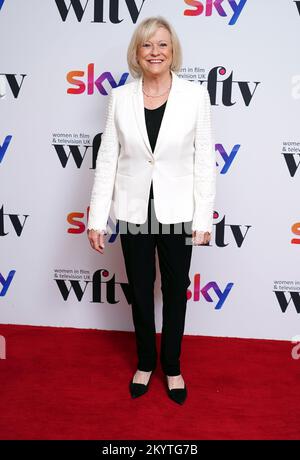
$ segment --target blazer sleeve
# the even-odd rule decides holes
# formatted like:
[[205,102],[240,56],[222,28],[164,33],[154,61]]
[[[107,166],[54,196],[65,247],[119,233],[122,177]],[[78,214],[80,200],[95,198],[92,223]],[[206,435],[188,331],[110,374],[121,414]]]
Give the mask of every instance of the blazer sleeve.
[[192,223],[192,230],[212,232],[214,207],[216,192],[216,156],[212,131],[211,112],[210,96],[206,87],[201,86],[201,92],[196,125],[195,143],[194,164],[194,213]]
[[105,125],[97,158],[93,185],[91,194],[88,221],[87,228],[99,231],[104,230],[107,234],[107,223],[109,215],[115,179],[119,150],[119,143],[115,121],[115,102],[116,96],[112,88],[109,98]]

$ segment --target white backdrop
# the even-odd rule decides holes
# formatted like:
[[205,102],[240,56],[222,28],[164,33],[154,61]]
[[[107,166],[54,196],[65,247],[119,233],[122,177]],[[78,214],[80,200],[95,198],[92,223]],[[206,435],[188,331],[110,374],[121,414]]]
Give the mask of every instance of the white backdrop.
[[[87,214],[100,136],[103,130],[108,97],[111,87],[131,81],[126,60],[126,50],[134,28],[144,18],[160,14],[169,20],[177,31],[183,47],[183,66],[179,76],[208,86],[212,103],[212,115],[217,153],[217,195],[212,240],[209,247],[194,247],[190,275],[191,280],[185,334],[282,339],[289,340],[300,333],[300,273],[299,269],[300,217],[299,197],[300,153],[299,113],[300,97],[300,71],[299,52],[300,4],[291,0],[232,0],[195,2],[180,0],[26,0],[0,0],[0,185],[1,189],[0,228],[0,323],[61,326],[133,331],[131,308],[126,296],[127,278],[118,234],[110,235],[103,256],[90,248],[86,233]],[[156,299],[156,331],[161,332],[161,307],[160,274],[157,260]],[[109,224],[113,230],[116,222],[112,211]]]

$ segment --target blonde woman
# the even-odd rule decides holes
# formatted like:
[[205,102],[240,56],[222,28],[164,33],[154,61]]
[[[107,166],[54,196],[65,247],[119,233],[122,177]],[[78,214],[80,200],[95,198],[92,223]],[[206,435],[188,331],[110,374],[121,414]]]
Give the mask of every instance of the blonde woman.
[[103,254],[107,230],[107,222],[112,202],[115,216],[119,220],[121,245],[132,299],[132,315],[135,331],[138,363],[136,371],[129,385],[132,398],[144,395],[148,389],[151,376],[157,365],[156,334],[154,312],[155,252],[157,249],[161,278],[161,287],[163,304],[160,361],[165,376],[168,396],[177,403],[182,404],[187,396],[187,387],[182,375],[180,365],[181,344],[184,331],[187,300],[186,292],[190,283],[189,272],[193,245],[209,245],[212,229],[216,182],[216,162],[211,125],[210,101],[207,89],[199,84],[180,79],[176,74],[181,68],[181,47],[175,30],[164,17],[148,17],[136,27],[130,42],[127,55],[128,65],[134,81],[113,89],[109,98],[107,119],[97,160],[88,221],[88,238],[93,249]]

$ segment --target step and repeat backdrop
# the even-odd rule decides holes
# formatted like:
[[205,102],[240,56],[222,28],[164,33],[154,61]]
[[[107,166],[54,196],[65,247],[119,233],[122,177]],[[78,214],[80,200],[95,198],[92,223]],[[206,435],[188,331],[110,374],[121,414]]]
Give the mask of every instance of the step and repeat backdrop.
[[[132,81],[126,61],[127,47],[135,27],[146,17],[162,15],[175,27],[183,47],[183,64],[178,76],[208,87],[210,95],[218,174],[213,233],[210,246],[193,248],[185,334],[293,340],[300,335],[300,85],[300,1],[284,0],[0,0],[0,314],[0,323],[133,331],[133,327],[127,277],[115,218],[112,210],[108,222],[111,233],[107,236],[104,256],[92,250],[87,237],[87,218],[97,155],[105,122],[108,97],[112,88]],[[157,331],[161,332],[162,306],[160,275],[158,261],[155,289]]]

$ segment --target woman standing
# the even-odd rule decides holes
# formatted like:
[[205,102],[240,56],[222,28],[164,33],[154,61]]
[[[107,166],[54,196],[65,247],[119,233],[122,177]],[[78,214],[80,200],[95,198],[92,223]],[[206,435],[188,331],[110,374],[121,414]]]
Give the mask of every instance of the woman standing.
[[150,17],[141,22],[134,32],[129,45],[127,57],[129,68],[136,80],[125,85],[112,89],[109,101],[107,119],[97,160],[88,221],[88,237],[92,248],[103,254],[104,242],[111,203],[121,228],[120,235],[126,270],[132,298],[132,315],[135,329],[138,360],[136,372],[130,382],[130,392],[132,397],[142,396],[148,389],[150,378],[157,364],[156,336],[154,310],[155,252],[157,248],[161,277],[161,286],[163,302],[163,320],[161,340],[160,360],[166,379],[168,396],[181,405],[187,397],[187,388],[180,369],[181,344],[184,331],[187,299],[186,292],[190,283],[189,272],[193,245],[208,244],[211,238],[216,184],[216,159],[212,137],[209,93],[205,87],[179,78],[175,72],[181,68],[181,48],[177,35],[170,23],[161,17]]

